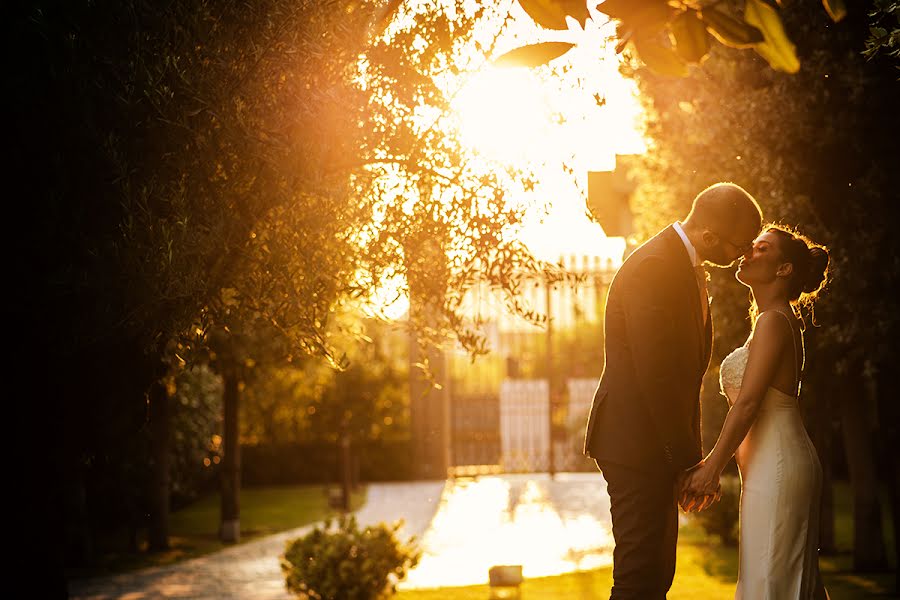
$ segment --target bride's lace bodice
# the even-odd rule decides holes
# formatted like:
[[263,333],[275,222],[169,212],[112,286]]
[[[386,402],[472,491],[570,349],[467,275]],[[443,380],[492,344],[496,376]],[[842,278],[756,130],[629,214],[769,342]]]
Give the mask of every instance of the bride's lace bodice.
[[719,381],[721,390],[728,400],[729,405],[733,405],[737,398],[737,395],[740,389],[749,354],[749,344],[747,342],[742,346],[737,348],[725,357],[720,365]]

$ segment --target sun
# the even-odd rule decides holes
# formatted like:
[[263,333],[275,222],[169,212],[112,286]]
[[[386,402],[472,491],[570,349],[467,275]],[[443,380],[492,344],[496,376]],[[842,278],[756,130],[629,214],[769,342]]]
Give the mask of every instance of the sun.
[[463,143],[490,158],[509,164],[525,163],[540,157],[540,141],[552,134],[553,111],[546,88],[532,72],[522,69],[505,69],[488,67],[472,76],[462,88],[454,100],[452,107],[457,117],[459,132]]
[[625,245],[622,239],[607,239],[602,229],[584,214],[588,172],[614,169],[617,155],[642,153],[647,150],[643,135],[643,112],[635,82],[619,73],[619,57],[598,39],[578,45],[559,61],[567,61],[564,77],[550,75],[546,70],[487,67],[471,76],[462,86],[451,105],[461,143],[488,161],[528,172],[538,182],[531,194],[550,207],[546,214],[540,211],[527,218],[518,234],[535,255],[555,262],[562,255],[612,256],[618,263]]
[[560,78],[522,68],[501,68],[489,66],[469,77],[455,97],[451,106],[462,143],[487,158],[507,165],[526,168],[538,164],[557,165],[561,162],[580,170],[608,170],[614,167],[616,154],[636,154],[646,151],[642,129],[643,110],[638,99],[635,83],[618,73],[619,57],[609,50],[609,56],[598,55],[594,43],[575,48],[567,54],[568,72],[578,75]]

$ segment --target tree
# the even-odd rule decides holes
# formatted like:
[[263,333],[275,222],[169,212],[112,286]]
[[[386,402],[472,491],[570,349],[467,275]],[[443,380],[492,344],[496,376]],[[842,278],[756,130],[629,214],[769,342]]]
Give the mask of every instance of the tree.
[[[474,283],[473,270],[487,264],[492,285],[512,292],[521,267],[536,264],[517,240],[503,233],[520,219],[520,208],[507,206],[500,183],[501,175],[475,162],[459,161],[464,154],[453,134],[439,122],[449,109],[448,91],[442,88],[441,78],[459,77],[463,69],[451,60],[465,44],[472,44],[472,30],[479,13],[456,15],[434,11],[403,15],[411,21],[370,42],[352,81],[364,82],[348,96],[365,102],[344,108],[356,110],[359,123],[371,123],[355,148],[348,148],[328,163],[327,174],[349,183],[326,194],[297,198],[294,203],[274,207],[256,221],[242,252],[232,261],[231,286],[202,310],[200,321],[217,336],[212,346],[225,378],[225,439],[223,529],[237,537],[239,473],[237,407],[247,362],[259,363],[250,348],[259,337],[245,330],[272,325],[288,344],[281,352],[288,361],[294,355],[321,356],[338,363],[326,332],[329,320],[341,298],[366,299],[376,291],[386,273],[401,276],[432,307],[427,316],[413,312],[412,325],[420,328],[427,318],[427,332],[421,343],[439,343],[449,330],[474,352],[483,351],[478,334],[467,328],[459,306],[466,287]],[[412,41],[428,37],[434,42],[419,47]]]
[[[457,330],[466,346],[478,350],[478,337],[459,314],[462,291],[471,284],[474,265],[485,267],[492,284],[510,289],[517,269],[534,263],[507,232],[522,213],[506,204],[499,182],[508,174],[460,158],[458,139],[440,129],[452,94],[453,78],[481,63],[447,58],[455,48],[477,44],[472,27],[481,13],[435,10],[414,14],[399,13],[387,37],[378,36],[391,17],[374,4],[351,2],[215,2],[186,0],[162,5],[146,2],[37,4],[15,17],[23,59],[11,75],[19,114],[14,126],[17,168],[30,187],[37,284],[25,291],[25,301],[39,318],[36,338],[56,340],[51,348],[42,348],[53,373],[43,408],[52,418],[48,447],[36,448],[47,481],[60,483],[42,498],[65,498],[67,486],[78,487],[98,460],[117,460],[120,450],[147,424],[147,406],[157,425],[170,412],[160,383],[185,359],[199,365],[210,334],[228,327],[227,298],[235,292],[241,329],[264,323],[286,333],[299,354],[330,355],[324,334],[330,304],[343,295],[364,295],[377,288],[383,277],[413,274],[439,316],[426,338],[438,339],[437,330]],[[295,227],[303,253],[274,269],[265,255],[274,238]],[[288,294],[290,307],[280,307],[277,294]],[[46,514],[62,515],[54,499]]]
[[[241,436],[248,443],[277,445],[317,441],[337,443],[344,414],[349,412],[349,428],[355,441],[368,441],[397,436],[409,436],[409,400],[405,382],[408,366],[406,340],[402,324],[386,323],[370,318],[361,319],[354,309],[344,308],[333,321],[331,335],[343,339],[335,344],[346,350],[346,368],[340,369],[318,358],[311,358],[283,366],[261,366],[262,375],[249,381],[246,389]],[[348,379],[360,380],[359,392],[356,396],[344,393],[355,386],[345,384]]]
[[[595,9],[616,23],[617,52],[629,46],[643,64],[657,73],[682,77],[688,75],[689,66],[703,63],[713,47],[719,45],[742,49],[752,49],[767,61],[773,70],[795,73],[801,68],[794,44],[786,33],[781,16],[784,8],[764,0],[747,0],[743,2],[706,2],[654,0],[604,0]],[[519,0],[518,4],[538,25],[551,30],[568,30],[570,18],[583,27],[586,21],[595,17],[582,0]],[[567,52],[574,44],[563,42],[543,42],[513,50],[499,59],[503,63],[518,63],[534,66],[548,62]],[[823,0],[822,5],[833,23],[841,21],[848,13],[843,0]]]
[[[346,75],[366,37],[372,11],[349,14],[340,5],[315,3],[215,3],[187,1],[160,6],[147,3],[100,5],[88,3],[31,7],[21,24],[30,63],[18,73],[18,89],[37,94],[20,98],[34,103],[18,123],[26,173],[38,164],[46,171],[32,177],[39,219],[38,270],[44,276],[33,297],[48,339],[57,339],[49,362],[62,372],[49,398],[80,398],[50,411],[67,424],[63,447],[47,451],[48,458],[66,457],[74,462],[57,467],[61,477],[77,478],[82,464],[117,455],[116,449],[144,425],[145,396],[169,370],[170,346],[202,318],[204,309],[229,285],[257,221],[275,207],[305,200],[310,208],[327,207],[322,197],[339,198],[347,178],[324,176],[330,157],[358,143],[356,114],[339,109],[335,97],[351,96],[355,87]],[[153,415],[164,415],[165,393],[152,395]]]
[[896,62],[900,57],[900,3],[893,0],[876,0],[869,12],[870,22],[869,35],[866,41],[866,48],[863,53],[870,59],[883,55],[890,57]]

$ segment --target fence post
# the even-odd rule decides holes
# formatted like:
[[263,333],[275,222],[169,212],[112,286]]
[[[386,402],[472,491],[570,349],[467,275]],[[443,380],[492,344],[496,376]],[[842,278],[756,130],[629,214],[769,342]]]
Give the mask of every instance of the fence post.
[[554,431],[553,420],[555,391],[555,387],[553,345],[553,331],[551,303],[551,297],[552,289],[550,275],[546,273],[545,278],[545,293],[547,317],[546,338],[546,349],[547,355],[546,359],[547,369],[548,395],[548,420],[547,424],[549,433],[548,471],[552,480],[555,476]]

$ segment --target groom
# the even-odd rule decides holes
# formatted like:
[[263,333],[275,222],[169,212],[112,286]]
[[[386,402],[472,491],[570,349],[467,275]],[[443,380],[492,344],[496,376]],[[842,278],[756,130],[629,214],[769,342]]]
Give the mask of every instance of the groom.
[[726,266],[751,249],[763,217],[755,199],[738,185],[719,182],[697,194],[687,219],[669,226],[634,251],[620,267],[609,288],[605,319],[605,367],[595,394],[587,425],[584,453],[595,460],[608,485],[615,542],[611,599],[664,599],[674,577],[677,530],[677,496],[685,471],[699,462],[702,456],[700,432],[700,386],[711,355],[712,329],[703,263]]

